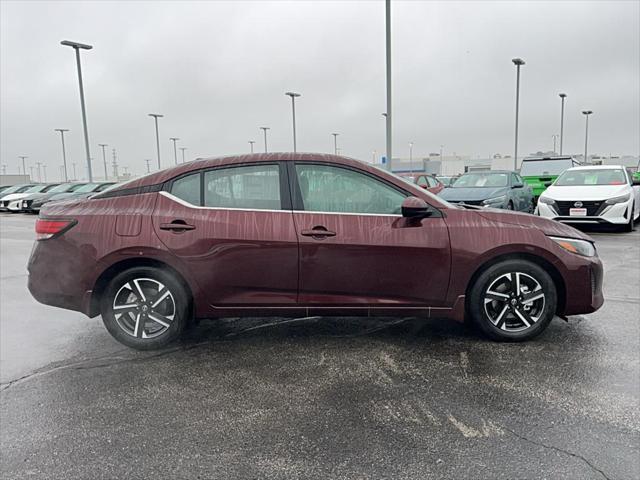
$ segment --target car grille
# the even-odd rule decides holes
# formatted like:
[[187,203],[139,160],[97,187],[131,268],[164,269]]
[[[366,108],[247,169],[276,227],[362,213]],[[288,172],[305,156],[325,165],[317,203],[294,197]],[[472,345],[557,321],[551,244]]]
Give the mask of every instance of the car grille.
[[457,204],[458,203],[463,203],[469,205],[482,205],[483,200],[473,201],[460,201],[448,200],[449,203]]
[[[587,216],[598,216],[605,207],[604,201],[580,201],[576,200],[574,201],[556,201],[557,208],[559,216],[570,216],[570,208],[587,208]],[[575,203],[583,204],[576,207]]]

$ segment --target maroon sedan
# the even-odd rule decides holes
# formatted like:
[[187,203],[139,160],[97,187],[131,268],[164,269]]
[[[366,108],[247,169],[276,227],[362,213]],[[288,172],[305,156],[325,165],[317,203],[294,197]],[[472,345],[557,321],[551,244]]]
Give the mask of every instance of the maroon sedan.
[[275,153],[198,160],[136,179],[90,198],[45,205],[36,225],[37,241],[28,265],[30,291],[39,302],[82,312],[91,317],[101,314],[107,330],[123,344],[140,349],[158,348],[177,337],[191,319],[237,316],[393,315],[471,319],[486,335],[498,340],[526,340],[542,332],[556,314],[562,316],[593,312],[602,305],[602,267],[591,238],[573,228],[538,216],[481,208],[454,206],[419,187],[363,162],[332,155]]
[[441,182],[434,176],[429,174],[419,173],[415,174],[411,173],[412,174],[401,174],[401,177],[407,180],[412,183],[414,183],[423,188],[436,195],[440,193],[446,186]]

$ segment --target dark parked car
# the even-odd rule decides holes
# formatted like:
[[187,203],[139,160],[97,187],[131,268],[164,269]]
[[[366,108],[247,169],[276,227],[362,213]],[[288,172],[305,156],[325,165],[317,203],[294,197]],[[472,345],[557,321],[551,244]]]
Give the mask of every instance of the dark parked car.
[[58,194],[63,193],[74,192],[86,184],[84,183],[65,183],[59,185],[45,193],[34,194],[22,199],[27,201],[26,208],[24,202],[21,205],[21,211],[25,212],[38,213],[43,205],[47,203],[53,197]]
[[590,237],[567,225],[533,215],[453,205],[419,187],[362,162],[333,155],[272,153],[198,160],[131,181],[87,199],[46,204],[36,224],[37,241],[28,264],[30,291],[39,302],[82,312],[91,317],[101,314],[107,330],[120,342],[138,349],[158,348],[177,337],[191,319],[231,316],[404,315],[473,320],[480,329],[493,339],[513,341],[530,339],[544,330],[553,317],[593,312],[602,305],[602,266]]
[[452,186],[440,193],[441,197],[453,203],[464,203],[470,205],[521,211],[533,213],[535,207],[531,187],[525,184],[522,179],[516,172],[508,171],[486,171],[466,173],[459,177]]
[[73,198],[79,199],[82,198],[87,198],[96,193],[103,191],[116,183],[112,182],[97,182],[99,183],[75,184],[70,184],[74,187],[67,187],[66,191],[62,192],[57,192],[51,195],[27,197],[22,200],[21,207],[21,212],[26,212],[37,213],[45,203]]

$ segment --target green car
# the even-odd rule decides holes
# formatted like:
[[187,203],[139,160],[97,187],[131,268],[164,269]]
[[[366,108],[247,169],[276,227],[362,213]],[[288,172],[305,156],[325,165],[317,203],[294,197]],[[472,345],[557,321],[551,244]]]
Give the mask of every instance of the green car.
[[527,184],[531,186],[534,196],[534,202],[537,203],[537,200],[542,193],[550,184],[554,182],[559,175],[569,168],[581,165],[572,156],[555,156],[553,157],[530,157],[523,159],[520,171],[520,175]]

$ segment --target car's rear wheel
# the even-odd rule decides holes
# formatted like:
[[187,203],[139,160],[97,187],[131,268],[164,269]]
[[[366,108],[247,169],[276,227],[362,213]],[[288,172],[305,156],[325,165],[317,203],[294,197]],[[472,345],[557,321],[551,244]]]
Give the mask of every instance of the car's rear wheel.
[[507,205],[507,210],[514,210],[514,206],[512,202],[510,200]]
[[105,290],[101,303],[101,311],[104,324],[113,337],[127,346],[142,350],[149,350],[163,347],[179,336],[184,329],[188,319],[189,305],[189,298],[182,284],[171,274],[161,269],[149,267],[135,267],[124,271],[114,277]]
[[557,294],[554,282],[547,272],[534,263],[523,260],[508,260],[491,266],[481,273],[470,289],[468,307],[471,318],[481,331],[494,340],[505,341],[522,341],[531,339],[541,333],[548,325],[555,314],[557,303]]

